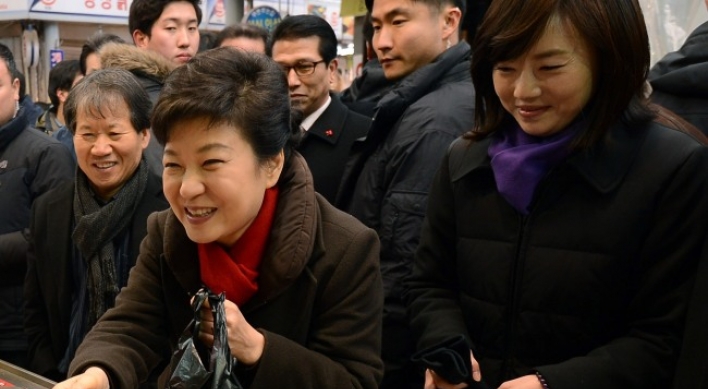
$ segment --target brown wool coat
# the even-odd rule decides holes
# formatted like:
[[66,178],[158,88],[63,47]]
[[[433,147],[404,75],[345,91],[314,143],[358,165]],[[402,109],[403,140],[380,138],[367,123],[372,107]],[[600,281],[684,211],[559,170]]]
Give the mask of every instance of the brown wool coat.
[[[351,217],[337,210],[314,192],[311,175],[303,158],[296,152],[280,180],[280,196],[269,243],[261,265],[258,293],[241,308],[247,321],[266,336],[265,350],[256,368],[247,371],[250,388],[277,388],[286,384],[290,388],[376,388],[381,378],[383,366],[380,357],[382,298],[382,286],[378,263],[379,244],[376,234]],[[107,312],[85,339],[70,368],[70,376],[96,364],[108,372],[112,388],[135,388],[155,366],[163,363],[192,316],[189,299],[200,286],[197,245],[189,240],[183,228],[171,210],[150,215],[148,222],[148,234],[142,245],[138,262],[131,273],[128,285],[117,298],[115,308]]]

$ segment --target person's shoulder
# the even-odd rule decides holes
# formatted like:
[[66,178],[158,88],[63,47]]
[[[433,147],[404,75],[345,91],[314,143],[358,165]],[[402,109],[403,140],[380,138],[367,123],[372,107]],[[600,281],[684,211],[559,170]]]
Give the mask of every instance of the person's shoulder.
[[357,137],[362,137],[366,135],[372,123],[372,119],[349,108],[345,106],[347,114],[345,124],[345,126],[352,128],[357,132]]
[[677,126],[671,122],[663,120],[653,120],[642,125],[642,130],[647,133],[647,142],[667,142],[667,147],[669,144],[677,146],[682,145],[689,148],[705,148],[705,138],[700,132],[696,133]]
[[345,105],[343,106],[345,107],[348,117],[347,115],[347,120],[359,123],[370,124],[372,120],[371,118],[352,109]]
[[401,127],[406,128],[410,131],[422,133],[439,132],[456,137],[473,128],[475,113],[474,92],[471,86],[468,88],[457,88],[448,91],[438,90],[427,94],[409,106],[404,112],[400,121]]
[[51,136],[34,127],[28,126],[17,136],[17,145],[27,148],[27,151],[34,150],[44,151],[47,150],[62,150],[56,152],[64,152],[66,148],[65,146]]
[[158,227],[161,231],[164,227],[170,223],[175,222],[180,223],[170,208],[169,208],[154,212],[148,217],[148,224],[152,224]]
[[[51,205],[57,201],[65,200],[69,202],[73,201],[74,186],[75,182],[73,179],[62,183],[54,187],[37,197],[33,203],[33,207],[37,207],[41,214],[43,209],[51,210]],[[73,205],[69,203],[68,206],[72,207]]]
[[320,218],[325,232],[329,232],[347,236],[352,237],[362,234],[366,234],[370,232],[374,234],[376,233],[366,226],[353,216],[337,208],[331,204],[322,196],[318,194],[316,196],[316,200],[320,213]]
[[670,127],[663,123],[653,121],[643,124],[641,129],[635,129],[645,134],[640,151],[647,155],[660,161],[665,165],[679,164],[693,157],[697,156],[708,163],[708,147],[693,135],[689,133]]

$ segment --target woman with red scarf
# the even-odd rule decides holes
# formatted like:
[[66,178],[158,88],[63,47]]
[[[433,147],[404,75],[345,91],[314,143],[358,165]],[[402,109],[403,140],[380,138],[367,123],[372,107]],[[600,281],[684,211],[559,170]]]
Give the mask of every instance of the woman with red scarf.
[[[228,48],[207,51],[171,73],[153,113],[153,132],[165,147],[163,185],[171,209],[153,215],[148,220],[148,235],[142,244],[140,256],[126,287],[117,298],[116,307],[105,314],[78,349],[69,371],[74,377],[56,386],[60,388],[135,388],[157,368],[166,365],[182,331],[193,317],[190,299],[203,285],[216,293],[225,292],[225,316],[231,354],[239,361],[236,374],[244,388],[275,388],[287,383],[289,388],[375,388],[382,375],[380,348],[382,288],[378,265],[379,244],[375,233],[348,215],[337,210],[314,191],[312,177],[302,156],[291,150],[299,128],[292,125],[287,82],[279,66],[266,57]],[[200,341],[212,346],[212,314],[207,310],[201,315],[206,325],[200,326]],[[158,383],[162,388],[170,372],[166,368]]]

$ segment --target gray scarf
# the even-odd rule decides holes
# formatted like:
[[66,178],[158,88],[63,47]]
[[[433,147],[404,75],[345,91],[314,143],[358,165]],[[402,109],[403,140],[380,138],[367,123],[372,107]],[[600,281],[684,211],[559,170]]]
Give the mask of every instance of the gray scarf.
[[105,311],[112,306],[119,289],[117,284],[116,267],[114,261],[114,252],[113,241],[130,223],[146,189],[148,176],[148,168],[144,158],[134,173],[119,191],[117,196],[106,205],[101,206],[93,194],[87,177],[81,170],[77,169],[73,208],[76,227],[73,232],[72,239],[87,264],[87,282],[88,302],[87,329],[91,328]]

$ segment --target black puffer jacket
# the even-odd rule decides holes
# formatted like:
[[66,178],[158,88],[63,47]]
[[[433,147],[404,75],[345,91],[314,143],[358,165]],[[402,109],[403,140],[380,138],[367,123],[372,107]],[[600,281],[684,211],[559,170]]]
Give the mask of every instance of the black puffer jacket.
[[691,282],[708,228],[708,150],[689,136],[651,122],[637,129],[618,126],[609,132],[604,142],[568,158],[545,177],[538,189],[529,216],[519,215],[498,192],[487,152],[490,138],[472,145],[461,139],[453,145],[433,185],[409,291],[410,324],[422,347],[431,346],[450,335],[465,334],[481,367],[482,378],[495,389],[503,381],[539,370],[551,389],[644,389],[669,387],[680,345],[681,330]]
[[708,21],[697,28],[688,38],[682,47],[677,51],[668,54],[652,67],[648,78],[653,89],[651,97],[652,101],[673,111],[690,122],[708,136]]
[[374,58],[366,63],[363,67],[361,75],[356,78],[349,87],[342,92],[340,99],[349,109],[368,117],[373,117],[377,105],[381,98],[389,92],[395,84],[387,79],[385,77],[382,67],[378,60]]
[[23,105],[16,118],[0,127],[0,277],[2,281],[0,285],[0,351],[21,350],[27,346],[23,328],[23,286],[26,270],[26,255],[29,244],[23,233],[29,226],[30,212],[33,202],[37,197],[64,182],[73,180],[74,173],[74,161],[66,147],[40,131],[28,126],[30,113]]
[[360,170],[348,170],[344,186],[349,188],[341,194],[340,200],[351,214],[378,232],[382,242],[382,268],[386,296],[400,296],[401,276],[405,275],[406,270],[390,272],[405,263],[411,263],[418,239],[419,231],[425,212],[428,191],[438,165],[452,141],[466,131],[472,129],[474,114],[474,89],[469,71],[470,46],[462,42],[443,53],[436,61],[421,68],[404,79],[379,102],[373,123],[361,152],[350,167],[355,167],[358,162],[361,166]]
[[[467,43],[462,42],[447,50],[433,62],[420,68],[405,78],[379,101],[371,129],[356,158],[351,161],[340,189],[337,203],[367,225],[377,231],[381,242],[381,269],[383,277],[385,302],[383,350],[387,373],[392,365],[389,353],[399,353],[394,349],[413,347],[407,330],[408,322],[402,297],[402,281],[410,272],[421,226],[425,213],[429,188],[438,166],[451,142],[463,133],[472,128],[474,119],[474,89],[469,71],[471,50]],[[402,361],[408,358],[404,353],[395,359]],[[395,341],[389,334],[402,337]]]

